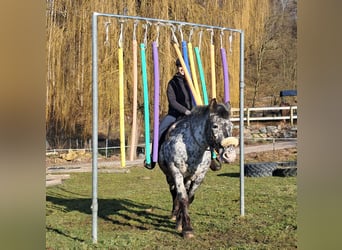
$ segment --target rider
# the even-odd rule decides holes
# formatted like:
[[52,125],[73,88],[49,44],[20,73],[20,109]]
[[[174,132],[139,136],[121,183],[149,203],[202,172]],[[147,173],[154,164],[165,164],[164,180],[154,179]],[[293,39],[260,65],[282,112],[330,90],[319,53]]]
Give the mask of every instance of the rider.
[[[176,66],[178,71],[168,83],[167,90],[167,96],[169,105],[168,106],[168,112],[166,116],[161,120],[159,127],[159,136],[158,141],[161,136],[176,120],[180,118],[191,114],[191,110],[193,106],[192,99],[192,95],[185,77],[185,73],[179,59],[176,59]],[[147,169],[154,169],[156,162],[153,162],[151,156],[151,164],[147,164],[145,160],[144,165]],[[221,167],[218,167],[219,162],[213,162],[213,160],[211,165],[215,165],[210,169],[217,170]]]
[[163,119],[160,124],[159,131],[159,139],[163,132],[168,129],[171,124],[175,122],[179,118],[191,114],[191,110],[193,106],[191,96],[191,92],[189,88],[188,84],[185,78],[185,74],[179,59],[176,59],[176,66],[178,71],[168,83],[167,92],[168,103],[169,103],[168,107],[168,111],[167,115]]

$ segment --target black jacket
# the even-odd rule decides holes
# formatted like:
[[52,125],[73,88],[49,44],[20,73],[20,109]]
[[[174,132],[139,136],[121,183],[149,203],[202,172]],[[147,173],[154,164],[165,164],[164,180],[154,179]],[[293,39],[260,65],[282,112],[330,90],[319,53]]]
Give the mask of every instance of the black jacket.
[[169,105],[168,115],[169,115],[173,116],[177,118],[180,116],[184,116],[186,110],[191,110],[192,108],[192,104],[191,93],[185,78],[180,74],[178,73],[169,81],[167,89],[167,94]]

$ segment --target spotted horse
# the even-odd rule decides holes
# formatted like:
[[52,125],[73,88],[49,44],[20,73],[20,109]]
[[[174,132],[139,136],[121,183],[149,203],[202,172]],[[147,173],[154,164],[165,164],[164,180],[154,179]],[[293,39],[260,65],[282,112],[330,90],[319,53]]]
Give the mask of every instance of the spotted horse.
[[219,160],[226,163],[232,163],[236,157],[235,148],[238,144],[238,140],[232,136],[233,125],[230,120],[230,104],[217,103],[216,99],[212,99],[209,105],[201,106],[197,106],[191,111],[191,115],[185,117],[174,124],[170,127],[165,136],[161,138],[158,157],[158,164],[165,175],[173,201],[171,215],[171,219],[176,221],[176,230],[182,233],[183,238],[191,238],[195,236],[190,222],[189,211],[189,206],[194,200],[195,191],[201,185],[210,166],[211,160],[211,151],[215,151]]

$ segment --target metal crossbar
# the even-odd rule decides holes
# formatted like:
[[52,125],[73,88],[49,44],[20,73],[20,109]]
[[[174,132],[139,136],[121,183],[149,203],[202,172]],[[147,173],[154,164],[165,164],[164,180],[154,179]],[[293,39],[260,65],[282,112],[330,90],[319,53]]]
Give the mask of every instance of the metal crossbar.
[[158,19],[154,18],[149,18],[137,16],[130,16],[126,15],[114,14],[102,13],[94,12],[92,16],[96,18],[99,16],[105,17],[109,17],[123,19],[130,19],[142,21],[157,23],[173,24],[178,25],[185,26],[189,26],[202,28],[211,29],[218,29],[222,31],[230,31],[234,32],[243,33],[243,31],[238,29],[234,29],[225,27],[216,26],[201,24],[186,22],[171,20]]

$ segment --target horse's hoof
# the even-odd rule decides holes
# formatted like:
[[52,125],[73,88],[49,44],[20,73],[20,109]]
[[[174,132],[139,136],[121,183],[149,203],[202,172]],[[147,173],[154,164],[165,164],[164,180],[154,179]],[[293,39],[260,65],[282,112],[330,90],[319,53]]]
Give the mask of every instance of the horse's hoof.
[[172,221],[176,221],[176,215],[171,215],[170,221],[171,220]]
[[182,232],[182,224],[178,223],[176,225],[176,231],[178,232]]
[[183,233],[183,238],[185,239],[189,239],[195,237],[194,233],[192,232],[194,231],[186,231],[184,232]]

